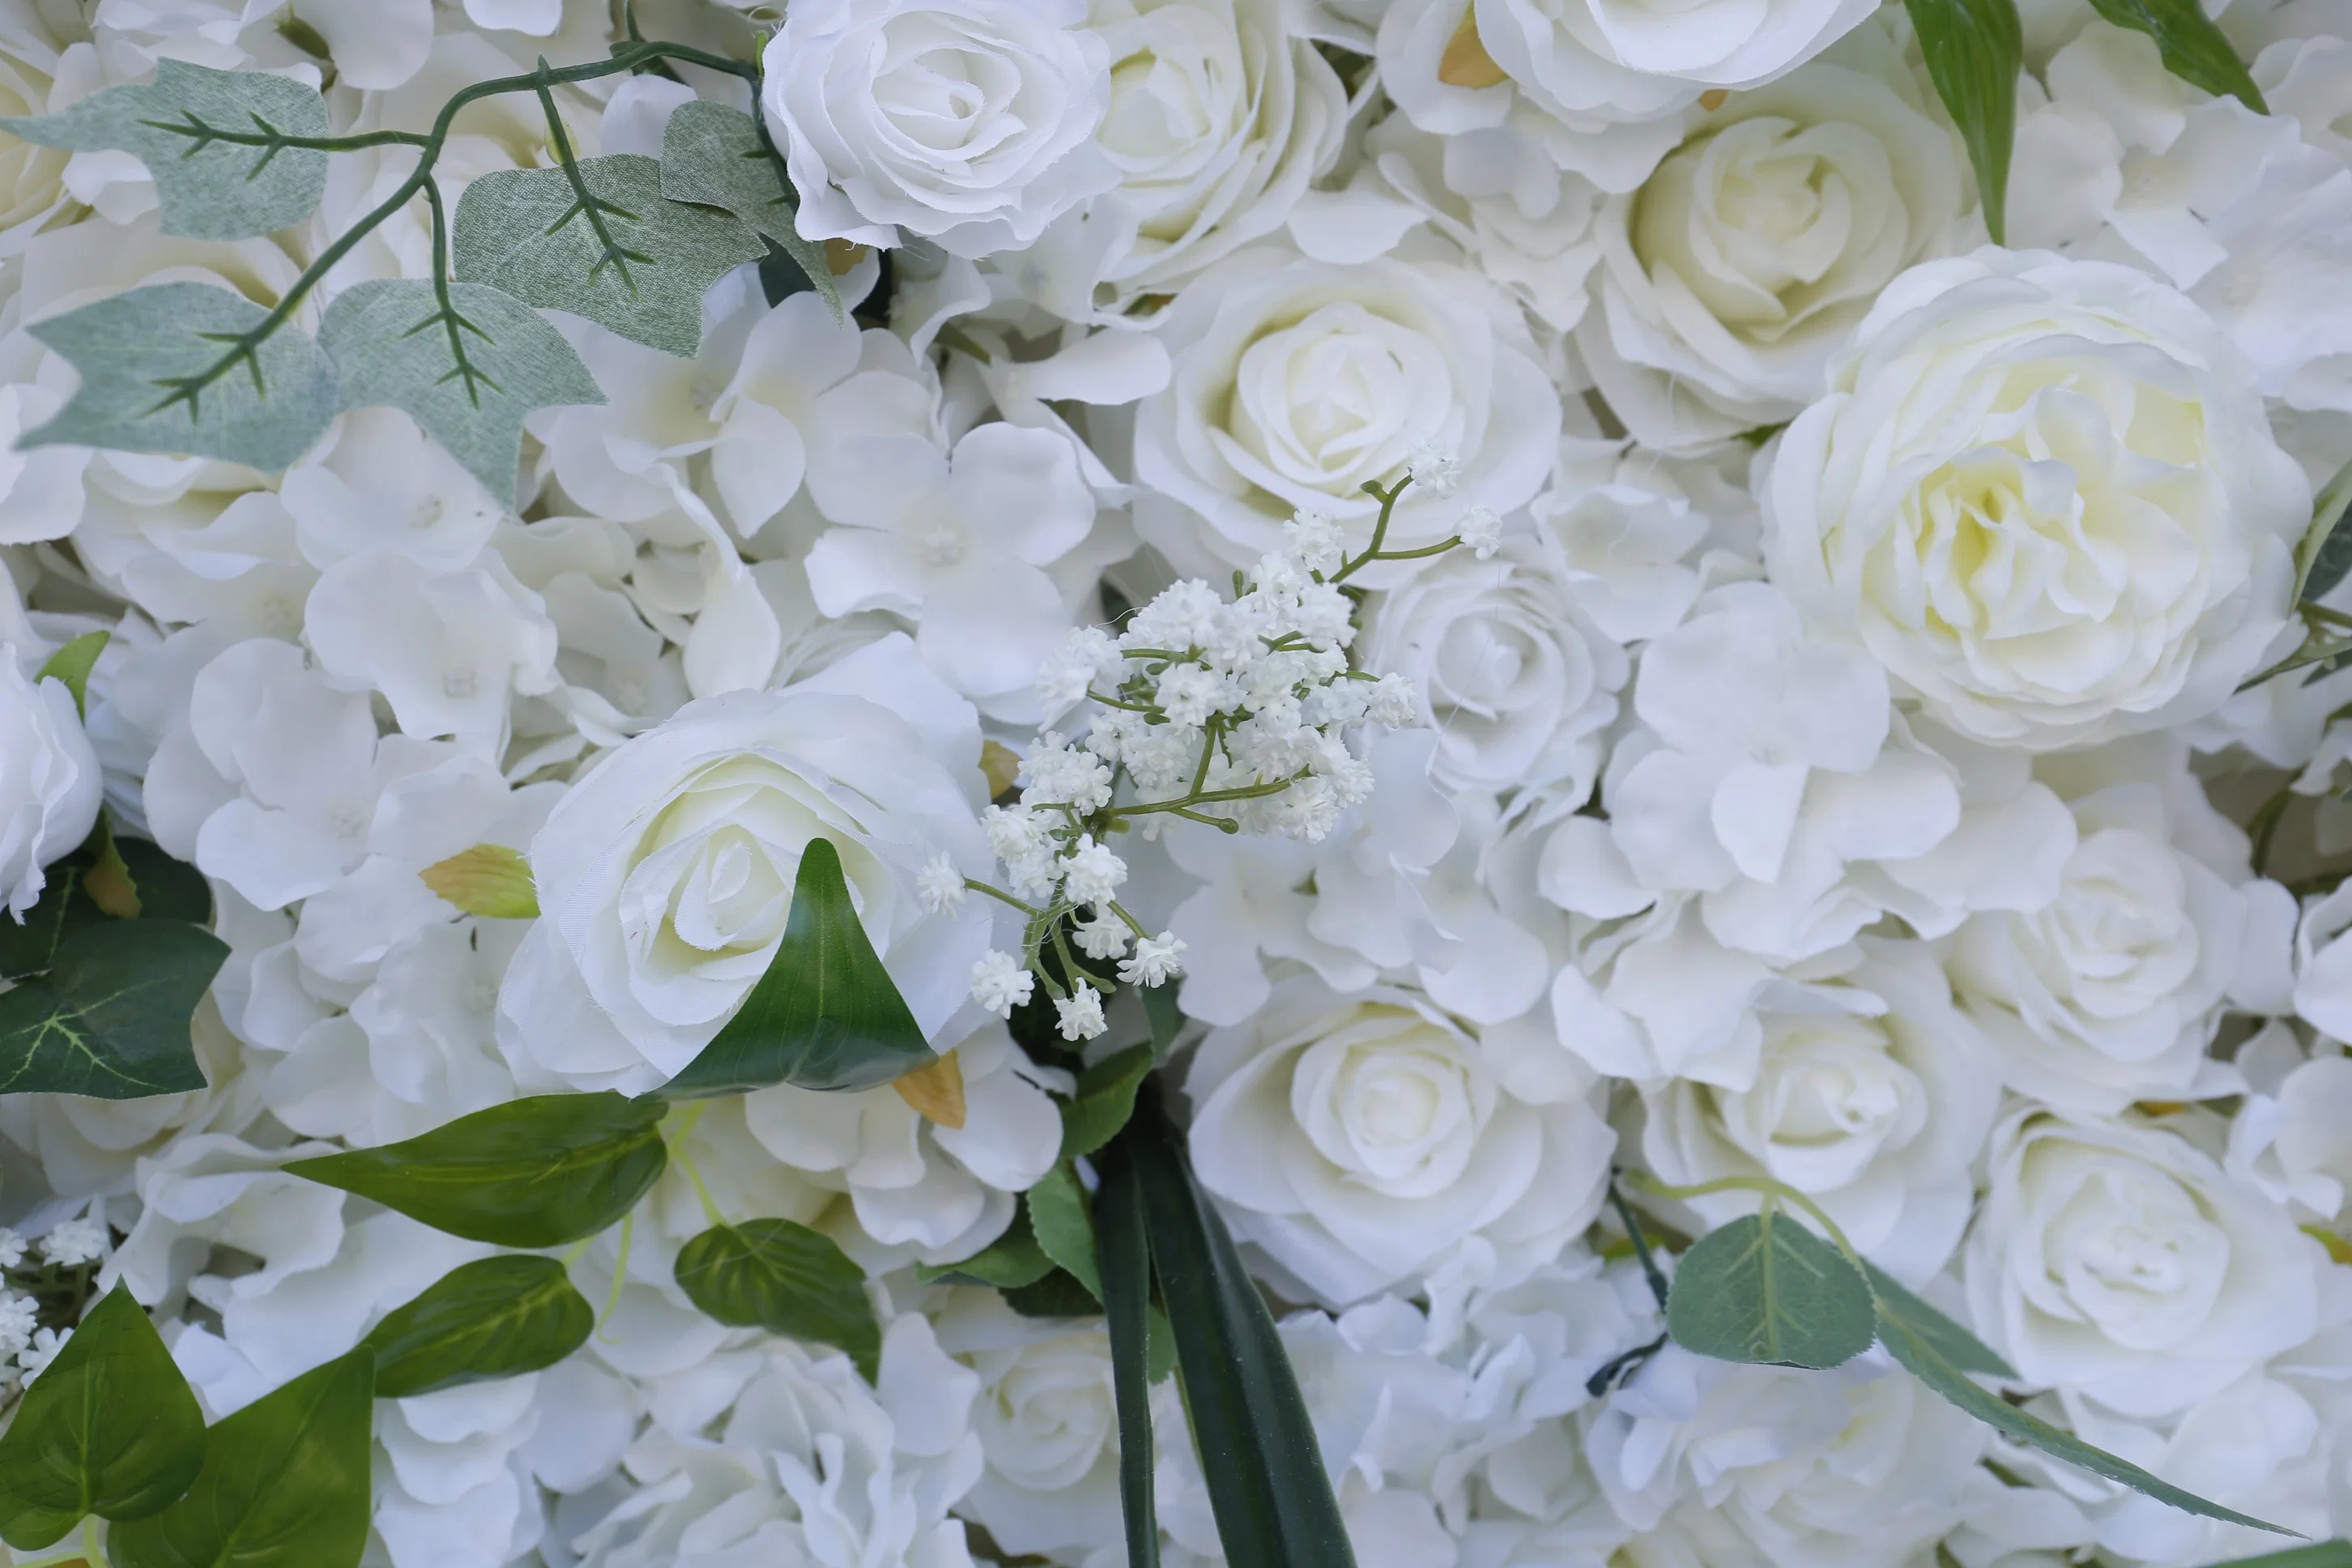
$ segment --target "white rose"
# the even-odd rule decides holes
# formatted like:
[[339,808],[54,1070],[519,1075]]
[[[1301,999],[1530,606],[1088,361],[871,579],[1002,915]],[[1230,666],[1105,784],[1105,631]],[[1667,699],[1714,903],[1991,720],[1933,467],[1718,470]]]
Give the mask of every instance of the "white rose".
[[[95,52],[86,46],[60,52],[36,18],[0,20],[0,116],[33,117],[47,112],[61,77],[71,97],[80,97],[99,85]],[[63,176],[70,153],[37,145],[0,131],[0,255],[14,254],[68,204]]]
[[[1654,1173],[1674,1185],[1695,1184],[1733,1175],[1766,1175],[1807,1194],[1830,1213],[1854,1245],[1897,1276],[1916,1282],[1935,1274],[1958,1242],[1974,1200],[1969,1167],[1994,1120],[1999,1095],[1980,1038],[1953,1006],[1948,987],[1932,953],[1921,944],[1864,937],[1863,961],[1832,984],[1815,988],[1805,1007],[1760,1011],[1760,1047],[1752,1076],[1730,1086],[1677,1078],[1643,1086],[1644,1157]],[[1726,1192],[1689,1201],[1711,1226],[1756,1210],[1754,1194]]]
[[38,899],[46,882],[44,868],[78,847],[94,827],[102,795],[101,773],[70,690],[57,678],[28,679],[13,645],[0,644],[0,887],[9,915],[19,921]]
[[1704,116],[1637,191],[1610,198],[1598,219],[1601,259],[1597,304],[1581,323],[1577,342],[1611,409],[1641,443],[1667,448],[1694,447],[1790,418],[1819,393],[1825,363],[1896,273],[1950,243],[1967,190],[1966,154],[1955,132],[1926,106],[1884,29],[1868,28],[1841,45],[1842,64],[1821,59],[1778,82],[1735,95]]
[[1379,986],[1345,998],[1304,975],[1281,983],[1255,1019],[1210,1034],[1194,1060],[1185,1087],[1195,1107],[1190,1146],[1200,1180],[1224,1203],[1237,1237],[1256,1246],[1308,1295],[1340,1303],[1426,1274],[1473,1235],[1529,1265],[1547,1260],[1596,1213],[1613,1138],[1580,1097],[1538,1105],[1509,1092],[1477,1040],[1427,1004],[1403,992]]
[[981,779],[976,714],[926,671],[905,637],[893,636],[784,690],[736,692],[688,704],[661,726],[610,752],[557,806],[529,850],[544,916],[512,962],[500,997],[500,1042],[523,1079],[642,1092],[683,1069],[721,1028],[768,966],[784,932],[801,852],[816,837],[833,842],[865,931],[927,1037],[940,1035],[964,1002],[970,966],[989,946],[988,916],[972,902],[956,916],[926,914],[916,893],[916,878],[931,855],[944,850],[970,876],[985,875],[991,859],[976,817]]
[[1531,537],[1517,536],[1495,559],[1481,562],[1466,550],[1452,551],[1377,601],[1360,658],[1367,668],[1402,674],[1413,682],[1422,724],[1438,733],[1431,776],[1448,791],[1548,791],[1571,805],[1585,799],[1602,755],[1602,731],[1615,719],[1628,666],[1622,648],[1600,632],[1579,608],[1558,552]]
[[2331,1055],[2305,1062],[2289,1072],[2271,1094],[2250,1094],[2231,1127],[2228,1164],[2232,1173],[2253,1183],[2278,1203],[2297,1202],[2329,1225],[2338,1218],[2352,1184],[2352,1058]]
[[1790,426],[1759,483],[1771,574],[1819,626],[1860,640],[1944,723],[1976,740],[2043,750],[2186,721],[2212,710],[2262,661],[2289,607],[2293,547],[2309,520],[2309,485],[2273,439],[2250,372],[2207,317],[2175,291],[2124,267],[1991,248],[1915,268],[1894,281],[1831,364],[1830,392]]
[[1185,287],[1159,332],[1176,351],[1172,384],[1138,406],[1135,475],[1152,492],[1138,500],[1138,521],[1152,543],[1213,577],[1282,546],[1281,524],[1303,508],[1338,518],[1353,551],[1365,547],[1379,507],[1360,487],[1403,479],[1417,453],[1450,455],[1458,464],[1457,490],[1448,497],[1414,485],[1397,508],[1385,548],[1407,550],[1447,538],[1472,504],[1504,515],[1531,499],[1547,476],[1560,421],[1559,398],[1540,364],[1521,312],[1492,285],[1462,268],[1386,260],[1334,267],[1264,247],[1233,256]]
[[987,1307],[942,1322],[942,1330],[958,1338],[977,1340],[963,1354],[982,1379],[972,1423],[988,1466],[964,1506],[1007,1552],[1028,1553],[1095,1547],[1120,1538],[1117,1417],[1108,1336],[1098,1325],[1080,1328],[1019,1319],[992,1300]]
[[1053,219],[1117,178],[1112,163],[1091,141],[1107,103],[1108,51],[1099,36],[1083,29],[1084,0],[797,0],[767,48],[763,109],[785,153],[801,204],[795,225],[805,237],[894,247],[899,226],[968,258],[1031,244]]
[[2321,1251],[2284,1211],[2254,1189],[2227,1177],[2217,1161],[2180,1133],[2139,1121],[2103,1121],[2027,1106],[1997,1128],[1989,1150],[1989,1189],[1965,1251],[1965,1283],[1975,1328],[2028,1382],[2083,1394],[2128,1416],[2155,1416],[2182,1410],[2311,1334],[2317,1321]]

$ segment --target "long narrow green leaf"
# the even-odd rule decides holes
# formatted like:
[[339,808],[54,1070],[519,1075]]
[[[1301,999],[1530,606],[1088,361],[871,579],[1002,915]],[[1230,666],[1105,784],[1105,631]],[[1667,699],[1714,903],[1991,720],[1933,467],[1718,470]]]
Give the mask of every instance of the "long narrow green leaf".
[[1222,1543],[1231,1568],[1355,1568],[1351,1548],[1296,1377],[1264,1299],[1244,1268],[1223,1223],[1192,1177],[1181,1136],[1150,1094],[1119,1144],[1138,1166],[1151,1258],[1176,1340],[1178,1371]]
[[2296,551],[2297,584],[2295,597],[2298,603],[2318,601],[2338,584],[2352,567],[2352,530],[2343,526],[2347,511],[2352,511],[2352,463],[2346,464],[2320,491],[2315,500],[2312,521]]
[[2215,1564],[2213,1568],[2352,1568],[2352,1542],[2336,1540],[2305,1547]]
[[1906,0],[1906,7],[1917,33],[1928,75],[1961,135],[1977,178],[1988,233],[1995,243],[2004,243],[2006,186],[2014,138],[2017,85],[2022,64],[2022,29],[2014,0]]
[[1153,1478],[1154,1463],[1149,1369],[1150,1258],[1140,1181],[1133,1162],[1115,1147],[1097,1163],[1102,1180],[1094,1200],[1098,1258],[1111,1351],[1113,1383],[1120,1450],[1119,1479],[1129,1568],[1159,1568],[1159,1542]]
[[2157,42],[2164,67],[2178,78],[2217,96],[2234,96],[2258,113],[2269,112],[2262,94],[2228,40],[2196,0],[2092,0],[2093,8],[2108,23],[2145,33]]

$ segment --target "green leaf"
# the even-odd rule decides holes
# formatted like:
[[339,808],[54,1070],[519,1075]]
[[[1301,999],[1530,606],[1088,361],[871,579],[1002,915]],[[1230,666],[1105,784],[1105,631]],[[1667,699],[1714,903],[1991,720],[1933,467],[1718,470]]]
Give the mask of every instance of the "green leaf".
[[1940,1352],[1937,1338],[1897,1317],[1880,1319],[1885,1344],[1895,1359],[1945,1399],[2016,1440],[2189,1512],[2283,1534],[2294,1532],[2221,1507],[2176,1487],[2040,1419],[1972,1382]]
[[245,338],[268,316],[263,308],[225,289],[187,281],[142,286],[27,326],[30,334],[68,359],[80,375],[80,385],[59,414],[18,439],[19,447],[60,444],[214,457],[273,473],[282,470],[310,447],[331,422],[340,405],[335,367],[314,342],[289,324],[248,346]]
[[1145,1233],[1176,1345],[1180,1380],[1224,1552],[1231,1568],[1354,1568],[1350,1547],[1303,1398],[1265,1300],[1244,1267],[1223,1221],[1192,1176],[1181,1138],[1152,1096],[1115,1148],[1134,1161],[1141,1190]]
[[1061,1158],[1065,1161],[1091,1154],[1108,1143],[1127,1122],[1132,1114],[1137,1090],[1154,1065],[1154,1048],[1148,1044],[1121,1050],[1085,1069],[1078,1079],[1076,1098],[1062,1106],[1063,1133]]
[[1154,1489],[1154,1438],[1150,1406],[1151,1314],[1150,1244],[1146,1233],[1141,1185],[1133,1161],[1115,1149],[1097,1163],[1101,1180],[1094,1204],[1119,1445],[1119,1484],[1128,1562],[1131,1568],[1159,1568],[1159,1542]]
[[2352,1568],[2352,1543],[2341,1539],[2277,1552],[2216,1564],[2213,1568]]
[[567,168],[493,171],[470,184],[459,202],[453,234],[456,276],[500,289],[530,304],[583,315],[631,340],[681,357],[693,357],[699,342],[702,297],[719,276],[764,254],[761,242],[733,216],[666,199],[661,191],[661,164],[653,158],[626,154],[580,161]]
[[690,1300],[706,1314],[728,1326],[761,1328],[774,1334],[832,1344],[848,1352],[870,1383],[877,1375],[881,1336],[861,1268],[830,1238],[803,1225],[781,1218],[755,1218],[738,1225],[719,1224],[693,1238],[678,1252],[675,1278]]
[[356,284],[335,298],[321,323],[319,344],[337,367],[344,407],[388,405],[405,412],[508,510],[513,510],[525,416],[538,407],[604,403],[604,395],[571,344],[529,305],[499,289],[475,283],[451,283],[445,310],[430,280],[375,279]]
[[1824,1368],[1840,1365],[1868,1348],[1875,1332],[1873,1297],[1864,1277],[1835,1247],[1769,1205],[1761,1215],[1747,1215],[1709,1232],[1685,1253],[1675,1275],[1668,1302],[1667,1326],[1674,1342],[1696,1353],[1735,1362]]
[[362,1346],[291,1381],[213,1426],[205,1436],[203,1468],[184,1498],[154,1516],[115,1525],[106,1544],[117,1568],[357,1568],[367,1543],[371,1514],[373,1352]]
[[120,1282],[87,1315],[41,1375],[26,1391],[13,1422],[0,1438],[0,1540],[19,1550],[39,1550],[61,1539],[87,1514],[120,1521],[155,1513],[177,1500],[197,1478],[205,1452],[205,1423],[198,1404],[144,1311]]
[[1102,1315],[1100,1301],[1086,1285],[1066,1270],[1055,1267],[1034,1283],[1003,1291],[1004,1302],[1022,1316],[1048,1319],[1089,1319]]
[[561,1362],[585,1342],[593,1326],[593,1313],[556,1258],[531,1255],[501,1255],[462,1265],[378,1322],[363,1342],[375,1352],[374,1392],[378,1398],[400,1398],[534,1372]]
[[980,1253],[957,1262],[940,1266],[919,1266],[917,1273],[920,1282],[981,1286],[1006,1290],[1030,1285],[1045,1278],[1055,1267],[1034,1238],[1025,1206],[1016,1206],[1012,1222],[1003,1236]]
[[152,841],[113,834],[111,843],[135,889],[142,918],[178,921],[202,925],[209,923],[213,916],[211,887],[203,874],[193,866],[173,858]]
[[2262,94],[2223,34],[2195,0],[2092,0],[2093,8],[2110,24],[2141,32],[2156,40],[2164,67],[2178,78],[2217,96],[2233,96],[2258,113],[2269,112]]
[[680,105],[667,123],[661,162],[663,194],[674,200],[720,207],[776,244],[841,320],[845,310],[823,246],[801,237],[795,226],[797,203],[782,164],[751,116],[722,104],[698,100]]
[[659,1103],[605,1092],[529,1097],[465,1116],[404,1142],[289,1162],[286,1171],[373,1200],[446,1233],[495,1245],[529,1248],[562,1246],[599,1233],[626,1214],[659,1177],[667,1163]]
[[1035,1238],[1044,1254],[1082,1284],[1097,1303],[1102,1300],[1102,1287],[1089,1201],[1071,1165],[1066,1163],[1058,1164],[1024,1194],[1024,1203]]
[[37,675],[37,681],[54,678],[59,679],[69,690],[80,713],[87,714],[87,684],[96,661],[110,639],[110,634],[100,629],[68,641],[44,662]]
[[82,928],[103,925],[113,917],[98,900],[89,884],[111,851],[125,887],[114,890],[117,896],[126,893],[140,913],[149,919],[207,925],[211,918],[211,889],[200,871],[172,858],[149,841],[118,837],[102,826],[79,848],[49,867],[42,894],[21,924],[0,919],[0,976],[15,979],[49,970],[64,937]]
[[1150,1034],[1150,1043],[1155,1062],[1165,1060],[1181,1031],[1184,1020],[1172,985],[1142,988],[1141,1002]]
[[2023,57],[2021,26],[2014,0],[1906,0],[1931,81],[1961,135],[1976,175],[1988,231],[1994,243],[2004,243],[2006,188],[2015,127],[2017,86]]
[[191,925],[162,920],[107,921],[71,931],[58,942],[47,973],[25,978],[0,997],[0,1092],[53,1092],[119,1100],[200,1089],[206,1084],[193,1048],[190,1018],[230,951],[218,938]]
[[428,867],[419,873],[420,879],[436,894],[467,913],[494,918],[530,919],[541,913],[536,896],[535,882],[526,856],[506,846],[484,843]]
[[289,146],[287,139],[320,139],[330,132],[326,109],[318,91],[288,78],[250,71],[221,71],[166,58],[159,61],[152,84],[107,88],[53,115],[0,121],[0,127],[30,142],[73,151],[122,150],[139,158],[155,180],[163,233],[203,239],[236,240],[265,235],[300,222],[316,207],[324,191],[329,159],[324,151]]
[[783,938],[773,959],[740,1009],[698,1056],[658,1091],[674,1099],[736,1093],[782,1082],[814,1090],[866,1089],[887,1083],[934,1056],[864,931],[848,893],[837,851],[829,840],[816,837],[803,849]]
[[1873,1296],[1879,1338],[1885,1339],[1893,1331],[1906,1331],[1926,1343],[1956,1370],[2016,1380],[2019,1374],[2000,1355],[1960,1326],[1864,1259],[1864,1269]]
[[2348,510],[2352,512],[2352,463],[2347,463],[2315,497],[2312,521],[2296,551],[2298,603],[2317,601],[2336,587],[2352,566],[2352,530],[2342,526]]

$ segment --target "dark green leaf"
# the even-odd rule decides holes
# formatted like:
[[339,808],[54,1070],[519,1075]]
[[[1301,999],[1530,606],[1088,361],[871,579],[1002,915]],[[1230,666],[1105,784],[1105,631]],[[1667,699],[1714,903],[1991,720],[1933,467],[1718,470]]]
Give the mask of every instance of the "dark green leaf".
[[[734,216],[664,197],[660,163],[653,158],[625,154],[584,160],[566,168],[492,171],[471,183],[459,201],[453,233],[456,274],[462,279],[499,289],[533,306],[566,310],[650,347],[690,359],[699,344],[703,295],[722,274],[761,257],[766,247]],[[573,170],[587,196],[583,202],[573,182]]]
[[659,1177],[667,1163],[658,1103],[606,1092],[525,1098],[468,1115],[401,1143],[289,1162],[286,1171],[372,1199],[447,1233],[496,1245],[530,1248],[562,1246],[599,1233],[626,1214]]
[[1882,1339],[1899,1330],[1916,1337],[1956,1370],[2016,1380],[2019,1375],[2000,1356],[1948,1317],[1941,1313],[1865,1259],[1863,1266],[1874,1300],[1879,1335]]
[[287,139],[318,139],[329,134],[328,115],[319,92],[296,80],[255,71],[221,71],[166,58],[159,61],[153,83],[105,89],[53,115],[0,121],[0,128],[40,145],[79,151],[126,150],[145,163],[156,184],[163,233],[205,239],[238,241],[299,224],[316,207],[324,191],[329,156],[324,151],[289,146]]
[[808,286],[823,296],[838,320],[845,312],[823,245],[801,237],[795,226],[796,201],[782,163],[750,114],[715,102],[698,100],[680,105],[667,124],[661,163],[662,189],[670,199],[720,207],[772,241],[791,260]]
[[268,314],[260,306],[221,287],[182,281],[143,286],[28,325],[29,333],[69,361],[80,376],[80,384],[59,414],[18,439],[19,447],[61,444],[214,457],[273,473],[282,470],[314,445],[340,408],[335,366],[310,338],[289,323],[253,344],[246,339]]
[[1006,1304],[1023,1316],[1048,1319],[1083,1319],[1101,1316],[1102,1309],[1097,1298],[1080,1281],[1066,1270],[1055,1268],[1034,1282],[1002,1292]]
[[2255,112],[2268,113],[2263,96],[2223,34],[2195,0],[2092,0],[2093,8],[2110,24],[2145,33],[2157,42],[2163,64],[2173,75],[2216,96],[2234,96]]
[[1076,1098],[1062,1106],[1063,1133],[1061,1158],[1066,1161],[1093,1153],[1109,1142],[1132,1115],[1137,1089],[1154,1065],[1154,1048],[1147,1044],[1124,1049],[1087,1068],[1078,1080]]
[[356,284],[335,298],[321,323],[319,344],[337,366],[344,407],[388,405],[405,412],[508,509],[513,509],[525,415],[539,407],[604,402],[604,395],[571,344],[534,310],[501,289],[474,283],[452,283],[446,311],[428,280],[373,279]]
[[138,892],[142,917],[207,924],[212,920],[212,896],[208,881],[194,867],[173,858],[152,842],[115,834],[112,843]]
[[2279,1533],[2293,1533],[2265,1522],[2222,1508],[2176,1487],[2045,1422],[1972,1382],[1940,1353],[1935,1340],[1898,1319],[1883,1319],[1884,1342],[1895,1359],[1945,1399],[2016,1440],[2189,1512]]
[[63,939],[76,931],[107,922],[111,917],[100,908],[85,884],[110,843],[144,918],[204,925],[211,921],[211,889],[201,873],[145,840],[124,837],[99,832],[72,854],[49,867],[40,900],[26,912],[25,924],[0,919],[0,976],[15,979],[48,971]]
[[374,1394],[381,1398],[402,1398],[541,1370],[562,1360],[585,1342],[593,1326],[593,1311],[570,1280],[562,1264],[553,1258],[529,1255],[502,1255],[462,1265],[380,1321],[363,1342],[375,1352]]
[[191,1016],[229,952],[226,943],[194,926],[168,920],[108,921],[70,931],[59,942],[47,973],[25,979],[0,998],[0,1092],[58,1092],[116,1100],[200,1089],[205,1081],[194,1054]]
[[1098,1303],[1102,1289],[1088,1199],[1070,1165],[1066,1163],[1058,1164],[1024,1195],[1034,1235],[1044,1254],[1082,1284]]
[[2335,588],[2352,566],[2352,530],[2342,526],[2348,510],[2352,512],[2352,463],[2347,463],[2315,497],[2312,521],[2297,549],[2297,603],[2317,601]]
[[205,1453],[205,1425],[198,1404],[144,1311],[120,1282],[87,1315],[46,1370],[26,1391],[13,1422],[0,1438],[0,1538],[19,1550],[39,1550],[64,1537],[86,1514],[120,1521],[155,1513],[180,1498],[197,1476]]
[[1222,1219],[1192,1178],[1181,1136],[1149,1093],[1118,1147],[1137,1163],[1151,1258],[1177,1347],[1179,1376],[1225,1556],[1232,1568],[1354,1568],[1351,1550],[1303,1398],[1266,1304],[1244,1268]]
[[836,849],[828,839],[815,838],[803,851],[783,938],[772,961],[737,1013],[693,1061],[659,1091],[674,1099],[737,1093],[782,1082],[818,1090],[876,1088],[932,1059],[933,1054],[868,940],[851,901]]
[[1178,1005],[1174,985],[1142,988],[1141,1002],[1150,1033],[1150,1044],[1155,1062],[1165,1060],[1181,1030],[1184,1020]]
[[1768,1208],[1762,1215],[1743,1216],[1708,1233],[1685,1253],[1672,1282],[1666,1322],[1674,1342],[1696,1353],[1736,1362],[1825,1368],[1839,1365],[1869,1348],[1875,1331],[1872,1293],[1864,1277],[1837,1249],[1784,1214]]
[[102,630],[89,633],[71,640],[60,647],[45,661],[37,673],[37,679],[58,679],[72,695],[78,710],[86,715],[88,680],[97,660],[110,639],[110,634]]
[[2016,96],[2023,53],[2021,26],[2014,0],[1906,0],[1931,81],[1961,134],[1976,175],[1988,231],[1995,244],[2004,242],[2005,198],[2016,117]]
[[994,1243],[972,1257],[951,1264],[918,1268],[918,1277],[925,1283],[965,1284],[1008,1289],[1034,1284],[1052,1271],[1055,1265],[1039,1246],[1031,1228],[1025,1206],[1017,1206],[1009,1228]]
[[860,1269],[833,1240],[808,1227],[782,1218],[755,1218],[738,1225],[716,1225],[681,1248],[675,1266],[675,1279],[695,1306],[715,1320],[732,1327],[754,1327],[791,1338],[821,1342],[845,1350],[870,1382],[877,1375],[881,1335]]
[[116,1568],[357,1568],[369,1538],[373,1369],[372,1351],[363,1346],[302,1375],[216,1423],[205,1436],[203,1468],[185,1496],[158,1514],[114,1526],[107,1544]]
[[1139,1179],[1132,1161],[1114,1148],[1098,1163],[1101,1183],[1094,1201],[1119,1444],[1119,1484],[1128,1563],[1131,1568],[1159,1568],[1159,1538],[1154,1491],[1154,1440],[1150,1406],[1151,1314],[1150,1251]]
[[2214,1568],[2352,1568],[2352,1542],[2337,1540],[2251,1558],[2239,1559],[2218,1564]]

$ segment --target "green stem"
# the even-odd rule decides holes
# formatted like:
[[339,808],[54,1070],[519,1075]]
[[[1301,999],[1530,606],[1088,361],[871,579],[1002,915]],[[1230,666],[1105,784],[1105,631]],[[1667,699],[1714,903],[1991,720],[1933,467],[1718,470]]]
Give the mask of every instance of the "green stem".
[[356,152],[386,145],[425,146],[430,140],[426,133],[390,130],[323,137],[290,136],[278,132],[263,121],[259,133],[216,128],[191,117],[184,121],[143,121],[140,123],[152,129],[185,136],[194,142],[191,154],[212,142],[263,148],[272,156],[281,150],[310,150],[331,153]]
[[613,1279],[604,1306],[597,1320],[596,1331],[602,1332],[617,1309],[623,1293],[633,1238],[635,1209],[623,1216]]
[[1196,793],[1174,801],[1145,803],[1118,807],[1117,815],[1124,816],[1161,812],[1181,812],[1196,805],[1258,798],[1278,794],[1309,774],[1311,770],[1303,769],[1278,780],[1245,786]]
[[90,1568],[110,1568],[110,1561],[102,1545],[98,1531],[98,1522],[95,1515],[85,1515],[81,1529],[81,1543],[83,1553]]
[[[543,57],[539,60],[534,89],[547,121],[551,146],[574,195],[574,211],[585,218],[603,253],[588,271],[591,283],[608,262],[633,296],[639,292],[628,265],[632,261],[651,266],[652,258],[628,249],[614,239],[604,222],[606,208],[627,217],[637,216],[595,196],[587,186],[572,149],[548,81],[551,68]],[[568,211],[553,226],[560,228],[572,215]]]
[[991,885],[967,877],[963,881],[967,889],[982,893],[1034,918],[1039,911],[1034,907],[1008,893]]
[[1366,564],[1381,558],[1381,551],[1397,501],[1413,481],[1409,473],[1391,489],[1384,490],[1374,481],[1366,481],[1361,488],[1380,500],[1381,506],[1371,540],[1364,552],[1343,564],[1329,581],[1334,584],[1341,582]]

